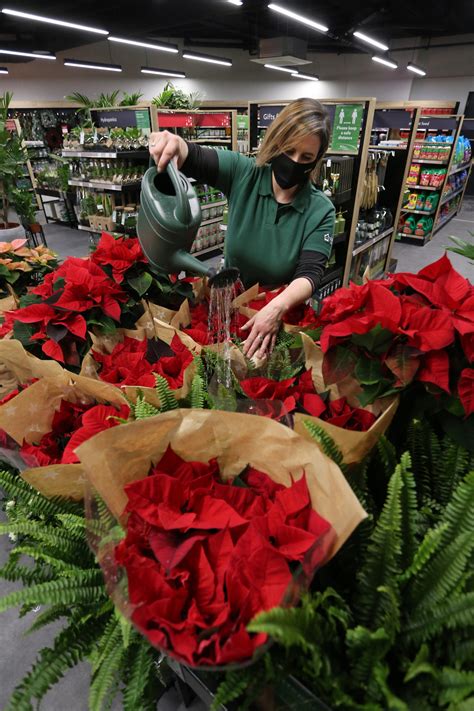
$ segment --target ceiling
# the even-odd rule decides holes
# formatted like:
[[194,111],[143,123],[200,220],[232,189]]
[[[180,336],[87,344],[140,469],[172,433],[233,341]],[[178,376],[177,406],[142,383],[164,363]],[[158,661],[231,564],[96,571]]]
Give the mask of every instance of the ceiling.
[[[321,22],[329,27],[329,33],[323,34],[271,11],[267,6],[269,0],[243,0],[243,6],[235,6],[224,0],[78,0],[74,4],[65,4],[63,0],[47,0],[41,3],[30,0],[3,0],[2,6],[102,28],[114,34],[144,40],[179,38],[187,46],[225,56],[225,48],[238,48],[257,56],[259,39],[283,36],[292,36],[307,41],[309,52],[348,52],[371,51],[367,45],[362,45],[352,37],[352,31],[358,29],[390,45],[393,40],[421,37],[422,43],[412,42],[418,46],[439,45],[439,37],[466,34],[466,28],[474,28],[474,3],[470,0],[433,0],[429,3],[416,3],[411,0],[385,0],[384,5],[374,0],[327,0],[319,6],[309,0],[276,0],[283,6]],[[100,40],[100,36],[22,19],[0,13],[0,47],[26,51],[61,51]],[[13,57],[5,59],[5,63],[15,61]],[[450,44],[457,42],[455,38],[450,40]],[[20,57],[16,61],[26,61]]]

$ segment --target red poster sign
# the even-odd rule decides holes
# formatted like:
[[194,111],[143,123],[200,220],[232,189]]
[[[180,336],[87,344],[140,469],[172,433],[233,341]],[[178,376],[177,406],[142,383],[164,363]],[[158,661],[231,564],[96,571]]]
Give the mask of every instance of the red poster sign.
[[189,128],[196,127],[219,128],[226,128],[231,126],[231,113],[204,113],[200,114],[192,113],[164,113],[158,112],[158,122],[160,128]]

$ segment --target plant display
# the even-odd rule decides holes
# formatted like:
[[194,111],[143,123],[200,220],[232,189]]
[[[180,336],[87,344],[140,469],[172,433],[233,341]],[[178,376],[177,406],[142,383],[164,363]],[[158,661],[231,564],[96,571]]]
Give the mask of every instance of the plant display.
[[33,248],[25,247],[26,239],[19,239],[11,242],[0,242],[0,292],[3,298],[12,291],[19,297],[24,295],[29,287],[43,280],[46,274],[54,270],[58,264],[56,254],[44,246]]
[[0,223],[6,230],[9,226],[9,214],[10,206],[14,200],[16,183],[21,177],[23,173],[23,166],[26,161],[26,154],[19,136],[7,129],[8,111],[13,95],[9,92],[5,92],[0,98]]
[[[453,246],[447,247],[447,250],[461,255],[466,257],[470,259],[474,259],[474,246],[471,241],[471,243],[454,236],[450,236],[451,241],[457,246]],[[470,233],[472,237],[474,234]]]
[[37,222],[36,218],[37,204],[33,194],[30,192],[24,190],[14,189],[12,192],[12,199],[17,213],[23,226],[27,228]]
[[200,92],[193,92],[186,94],[183,90],[176,88],[170,80],[165,86],[162,92],[151,100],[155,106],[162,108],[186,110],[195,110],[199,108],[202,96]]

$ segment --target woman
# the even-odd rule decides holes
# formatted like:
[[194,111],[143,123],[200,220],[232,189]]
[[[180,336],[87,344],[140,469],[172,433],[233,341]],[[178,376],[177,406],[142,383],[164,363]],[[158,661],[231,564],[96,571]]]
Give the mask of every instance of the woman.
[[228,198],[229,207],[228,228],[225,242],[226,266],[238,267],[245,286],[258,282],[266,287],[288,284],[287,288],[249,321],[245,328],[250,331],[243,350],[250,359],[255,354],[261,357],[273,350],[282,317],[285,312],[309,299],[318,286],[332,247],[335,211],[331,201],[311,184],[318,174],[319,163],[328,147],[330,135],[330,120],[324,107],[314,99],[304,98],[293,101],[284,108],[268,129],[256,160],[231,151],[207,148],[186,141],[167,131],[151,134],[149,144],[151,154],[161,172],[173,158],[184,174],[222,190]]

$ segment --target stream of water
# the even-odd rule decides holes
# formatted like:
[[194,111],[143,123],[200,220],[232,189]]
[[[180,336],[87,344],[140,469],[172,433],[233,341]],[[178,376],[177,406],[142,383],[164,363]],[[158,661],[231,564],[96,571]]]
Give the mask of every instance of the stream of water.
[[208,329],[210,336],[210,342],[219,344],[218,352],[220,356],[216,370],[217,386],[221,385],[229,389],[232,383],[231,370],[231,338],[236,326],[235,321],[236,310],[232,304],[237,295],[243,291],[243,285],[239,279],[235,282],[221,287],[211,287],[208,323]]

